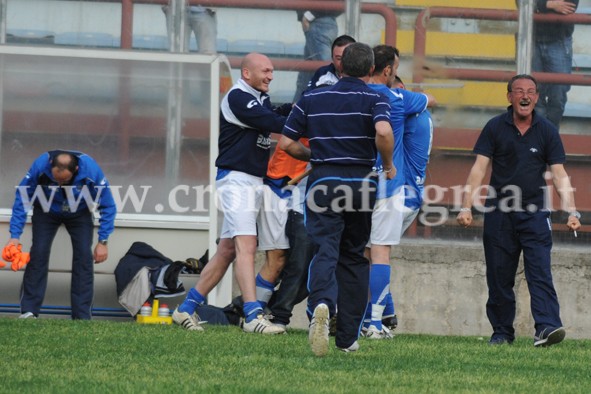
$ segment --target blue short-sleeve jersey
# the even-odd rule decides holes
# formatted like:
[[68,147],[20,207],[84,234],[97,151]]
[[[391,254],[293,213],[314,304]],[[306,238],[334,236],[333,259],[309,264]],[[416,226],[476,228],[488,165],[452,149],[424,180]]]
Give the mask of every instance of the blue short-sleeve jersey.
[[405,127],[403,139],[405,166],[405,206],[412,209],[418,209],[421,207],[423,200],[426,169],[429,159],[433,138],[433,125],[430,112],[426,110],[417,114],[413,114],[408,116],[405,121]]
[[[421,112],[427,108],[428,99],[425,94],[413,92],[402,89],[392,89],[382,84],[368,84],[372,89],[385,95],[389,100],[391,108],[390,115],[390,122],[393,130],[395,143],[393,155],[393,162],[397,171],[396,176],[392,179],[380,178],[377,194],[378,199],[388,198],[398,193],[405,183],[405,166],[403,146],[404,125],[406,117],[412,114]],[[376,171],[380,172],[383,170],[382,165],[382,159],[378,156],[375,167]]]

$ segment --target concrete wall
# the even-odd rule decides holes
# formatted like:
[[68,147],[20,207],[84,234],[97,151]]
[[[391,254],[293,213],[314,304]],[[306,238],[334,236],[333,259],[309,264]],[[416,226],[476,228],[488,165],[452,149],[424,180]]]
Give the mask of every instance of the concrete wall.
[[[123,222],[118,219],[115,231],[109,239],[109,260],[95,266],[95,290],[93,306],[97,308],[121,308],[117,297],[114,271],[119,261],[125,254],[133,242],[140,241],[147,243],[172,260],[184,260],[190,257],[200,258],[208,247],[208,232],[204,230],[205,224],[194,223],[130,221]],[[70,291],[72,250],[69,237],[63,225],[59,230],[54,241],[49,266],[48,285],[43,305],[60,306],[70,306]],[[24,270],[13,272],[8,265],[0,271],[0,304],[19,304],[20,292]],[[24,251],[30,251],[31,239],[31,228],[29,222],[21,239]],[[9,237],[7,216],[0,215],[0,234],[5,234],[5,241],[0,240],[2,248]],[[180,275],[186,290],[193,287],[199,275]],[[184,297],[167,298],[168,305],[174,306],[185,298]],[[56,316],[43,315],[43,318]]]
[[[483,249],[479,242],[467,242],[463,243],[434,241],[403,240],[402,244],[393,250],[392,288],[399,325],[396,333],[418,333],[442,335],[473,335],[489,337],[492,332],[485,310],[487,295]],[[591,294],[589,283],[591,276],[591,261],[588,247],[565,247],[555,246],[553,253],[553,272],[555,285],[561,307],[561,316],[569,338],[591,338],[591,316],[590,312]],[[529,294],[521,262],[516,279],[517,311],[515,326],[517,336],[534,336],[534,331],[529,304]],[[298,305],[292,326],[300,328],[307,328],[304,305]]]
[[[441,335],[490,336],[491,329],[486,316],[485,307],[487,296],[483,250],[480,242],[450,242],[414,239],[404,239],[401,245],[392,250],[392,287],[399,324],[396,333],[417,333]],[[119,224],[110,240],[108,261],[95,267],[95,307],[119,308],[113,272],[118,262],[134,241],[146,242],[173,260],[183,260],[189,257],[200,257],[207,248],[206,224],[178,225],[159,223],[138,223]],[[591,290],[589,284],[591,277],[591,260],[588,247],[559,246],[553,250],[553,276],[561,307],[561,316],[569,338],[591,338]],[[533,323],[529,307],[529,294],[521,263],[517,275],[515,289],[518,301],[515,327],[518,336],[533,336]],[[51,272],[44,305],[69,305],[70,274],[66,272]],[[12,272],[8,266],[0,271],[0,303],[18,304],[23,272]],[[67,233],[61,228],[55,240],[49,267],[54,271],[68,271],[71,265],[71,249]],[[306,329],[308,324],[304,302],[295,307],[291,328]],[[181,275],[186,290],[190,289],[198,279],[198,275]],[[30,228],[26,228],[22,241],[26,250],[30,249]],[[0,233],[8,235],[6,217],[0,217]],[[182,301],[183,296],[166,300],[172,308]],[[257,256],[257,269],[264,263],[264,254],[259,252]],[[240,293],[234,279],[232,297]]]

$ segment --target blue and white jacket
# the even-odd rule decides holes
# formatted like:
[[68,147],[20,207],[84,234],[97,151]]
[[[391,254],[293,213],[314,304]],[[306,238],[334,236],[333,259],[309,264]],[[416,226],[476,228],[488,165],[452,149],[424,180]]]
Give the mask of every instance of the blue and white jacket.
[[[47,152],[37,158],[17,188],[10,224],[11,237],[18,239],[22,235],[27,214],[32,207],[36,206],[56,215],[72,215],[84,210],[93,210],[97,206],[100,214],[98,235],[100,240],[106,240],[113,231],[116,212],[116,207],[108,181],[94,159],[87,155],[80,152],[72,151],[56,150]],[[53,159],[61,153],[70,153],[78,157],[78,168],[69,184],[60,187],[53,177],[51,169]]]
[[218,179],[222,179],[229,170],[239,171],[261,178],[265,176],[270,155],[271,140],[270,133],[281,133],[287,117],[291,109],[291,104],[286,104],[277,108],[273,108],[268,94],[259,91],[247,84],[244,80],[240,79],[231,89],[223,99],[221,104],[220,119],[220,131],[218,144],[219,152],[215,165],[218,169]]

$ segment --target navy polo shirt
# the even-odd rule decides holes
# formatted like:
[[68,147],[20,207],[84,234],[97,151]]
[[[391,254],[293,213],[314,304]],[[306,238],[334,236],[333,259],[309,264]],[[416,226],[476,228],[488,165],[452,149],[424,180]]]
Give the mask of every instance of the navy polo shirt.
[[375,143],[375,124],[379,121],[389,121],[390,104],[388,99],[382,94],[371,89],[361,79],[350,77],[344,77],[334,85],[329,87],[316,89],[305,93],[293,108],[282,131],[285,136],[296,141],[302,137],[308,137],[311,151],[310,163],[314,165],[330,164],[341,165],[358,165],[370,167],[374,165],[377,154]]
[[[522,136],[513,121],[513,107],[509,106],[507,112],[492,119],[487,123],[476,143],[473,152],[488,157],[492,159],[492,172],[490,182],[491,187],[496,193],[496,199],[490,192],[486,203],[487,207],[497,207],[500,199],[516,197],[515,189],[521,191],[520,208],[526,209],[533,204],[539,210],[544,208],[545,189],[547,185],[544,176],[547,166],[555,164],[563,164],[566,159],[564,148],[556,127],[543,117],[537,115],[534,110],[532,125],[529,130]],[[514,202],[508,205],[515,208]]]

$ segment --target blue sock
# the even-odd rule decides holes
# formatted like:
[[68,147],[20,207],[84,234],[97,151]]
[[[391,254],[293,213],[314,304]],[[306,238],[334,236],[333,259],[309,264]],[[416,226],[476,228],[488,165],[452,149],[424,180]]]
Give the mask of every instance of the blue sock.
[[395,315],[395,309],[391,292],[387,294],[386,299],[386,305],[385,307],[383,316],[386,317],[390,317]]
[[382,326],[381,322],[384,309],[386,302],[386,297],[389,293],[389,289],[391,269],[390,265],[374,264],[371,267],[370,275],[371,311],[371,324],[377,327],[376,328],[381,330]]
[[258,301],[253,301],[255,302],[245,302],[243,306],[243,310],[245,317],[245,321],[248,323],[254,319],[259,315],[257,314],[263,313],[263,309]]
[[274,289],[274,284],[264,279],[259,273],[256,277],[256,296],[257,300],[263,309],[265,308],[271,297],[273,293]]
[[206,300],[204,296],[199,293],[194,287],[189,292],[185,300],[178,308],[179,312],[185,312],[190,314],[194,313],[197,307],[204,304]]

